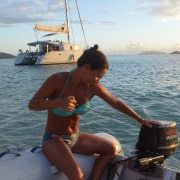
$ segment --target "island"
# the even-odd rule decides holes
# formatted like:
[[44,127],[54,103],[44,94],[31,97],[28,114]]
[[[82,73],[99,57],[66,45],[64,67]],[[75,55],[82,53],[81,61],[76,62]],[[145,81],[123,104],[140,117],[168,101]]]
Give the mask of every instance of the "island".
[[156,51],[145,51],[138,54],[139,55],[161,55],[166,54],[168,53]]
[[180,51],[175,51],[171,53],[169,54],[180,54]]
[[171,54],[180,54],[180,51],[176,51],[169,53],[162,52],[156,51],[145,51],[138,54],[139,55],[158,55]]
[[15,56],[14,55],[2,52],[0,52],[0,59],[6,59],[15,58]]

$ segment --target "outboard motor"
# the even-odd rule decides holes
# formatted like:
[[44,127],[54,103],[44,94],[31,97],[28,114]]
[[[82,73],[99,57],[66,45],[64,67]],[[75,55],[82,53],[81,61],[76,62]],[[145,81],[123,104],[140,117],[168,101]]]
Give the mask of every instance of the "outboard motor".
[[137,156],[136,162],[135,164],[135,168],[141,169],[141,171],[153,171],[153,170],[156,166],[157,165],[163,165],[164,163],[164,159],[165,159],[172,154],[173,154],[179,145],[178,140],[178,132],[177,127],[175,122],[169,121],[161,121],[161,125],[152,125],[152,129],[145,126],[142,126],[140,130],[138,141],[136,145],[136,149],[135,153]]
[[[109,177],[111,177],[112,173],[116,172],[116,175],[121,178],[121,172],[123,175],[123,169],[126,165],[131,171],[134,171],[138,173],[139,180],[145,178],[140,178],[145,176],[147,177],[151,177],[154,179],[164,179],[163,171],[161,167],[162,166],[164,166],[164,160],[169,156],[175,152],[179,145],[178,140],[178,132],[177,127],[175,122],[169,121],[161,121],[161,125],[152,125],[152,129],[145,126],[141,126],[137,143],[135,149],[128,158],[118,160],[113,162],[110,169]],[[118,164],[122,164],[122,166],[116,166],[116,165],[120,165]]]

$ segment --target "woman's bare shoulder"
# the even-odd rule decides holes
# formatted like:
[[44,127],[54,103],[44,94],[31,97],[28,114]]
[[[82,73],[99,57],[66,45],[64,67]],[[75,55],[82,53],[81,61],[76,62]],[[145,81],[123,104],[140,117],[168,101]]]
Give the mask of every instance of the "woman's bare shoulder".
[[47,80],[45,81],[52,82],[53,83],[59,81],[57,82],[61,82],[65,81],[65,80],[67,77],[67,72],[60,72],[56,73],[47,78]]
[[36,96],[40,96],[39,95],[43,97],[56,97],[59,93],[60,90],[63,86],[65,81],[65,77],[67,73],[61,72],[63,73],[56,73],[48,77],[39,89],[36,94]]
[[98,83],[93,83],[95,84],[91,84],[90,86],[91,92],[92,90],[93,95],[98,95],[98,94],[106,89],[102,84]]
[[113,101],[115,101],[116,98],[111,94],[105,86],[100,83],[96,83],[98,84],[93,84],[91,85],[92,91],[93,96],[96,95],[105,100],[105,101],[109,103]]

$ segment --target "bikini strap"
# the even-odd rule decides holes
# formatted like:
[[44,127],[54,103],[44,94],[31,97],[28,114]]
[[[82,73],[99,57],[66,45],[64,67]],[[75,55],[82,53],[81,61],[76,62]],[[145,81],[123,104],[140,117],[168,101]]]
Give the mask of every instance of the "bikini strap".
[[91,98],[92,95],[91,90],[89,84],[88,85],[88,90],[90,98]]
[[64,86],[62,91],[61,92],[59,98],[61,98],[69,82],[71,74],[72,74],[73,70],[72,69],[69,73],[69,75]]

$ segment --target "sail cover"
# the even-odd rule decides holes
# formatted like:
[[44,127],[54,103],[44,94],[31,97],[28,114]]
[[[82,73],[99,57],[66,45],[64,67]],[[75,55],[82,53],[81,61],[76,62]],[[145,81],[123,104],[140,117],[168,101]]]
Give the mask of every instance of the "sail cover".
[[36,24],[34,30],[39,31],[51,32],[58,33],[68,33],[68,29],[66,24],[53,26],[46,25]]

